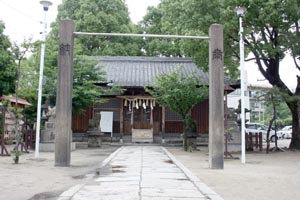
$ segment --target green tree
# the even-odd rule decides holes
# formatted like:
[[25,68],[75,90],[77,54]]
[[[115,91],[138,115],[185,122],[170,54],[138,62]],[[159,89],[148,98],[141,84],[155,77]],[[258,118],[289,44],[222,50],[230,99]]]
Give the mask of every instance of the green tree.
[[[260,0],[254,1],[230,0],[224,1],[225,5],[224,18],[227,36],[238,32],[238,21],[236,17],[232,17],[235,15],[234,10],[235,6],[241,6],[246,8],[247,10],[244,17],[245,37],[244,36],[245,47],[254,55],[252,59],[256,62],[259,70],[264,77],[268,80],[270,84],[279,88],[285,101],[291,112],[293,129],[292,139],[290,144],[290,148],[295,149],[300,149],[300,138],[299,115],[298,111],[299,107],[300,83],[300,78],[295,75],[295,79],[297,79],[297,85],[295,91],[290,90],[280,77],[280,69],[286,67],[295,67],[300,71],[299,59],[300,53],[299,49],[300,33],[299,21],[300,17],[300,2],[296,0],[291,0],[287,1],[283,0],[270,0],[266,1]],[[280,62],[286,55],[290,55],[294,60],[294,66],[286,66]],[[238,45],[237,35],[229,37],[229,43]]]
[[[33,105],[31,106],[26,106],[24,109],[25,118],[27,124],[32,124],[36,122],[37,101],[38,91],[37,92],[38,87],[39,77],[40,55],[40,42],[33,42],[30,40],[25,43],[25,47],[20,47],[20,50],[24,52],[26,48],[30,48],[31,55],[23,59],[19,64],[19,73],[18,96],[21,98],[25,99]],[[49,86],[47,85],[51,85],[55,83],[53,83],[47,79],[47,76],[44,76],[43,93],[48,90],[44,89]],[[47,54],[45,58],[47,61]]]
[[[223,24],[222,13],[224,12],[223,7],[223,1],[217,0],[212,1],[208,0],[197,1],[193,0],[161,0],[161,3],[156,7],[149,7],[146,15],[143,20],[139,25],[141,32],[145,32],[151,34],[164,34],[187,35],[196,35],[201,36],[208,35],[210,24],[217,23]],[[204,69],[208,70],[208,42],[203,40],[178,39],[174,40],[166,39],[146,39],[144,44],[145,54],[152,56],[162,55],[167,56],[177,56],[181,57],[185,56],[192,57],[198,66]],[[236,78],[238,74],[237,67],[239,63],[237,59],[233,56],[232,49],[232,45],[226,41],[227,35],[224,35],[225,39],[224,46],[225,58],[224,56],[225,73],[233,78]]]
[[[128,10],[123,0],[104,1],[72,0],[65,0],[59,7],[56,22],[51,24],[52,31],[48,34],[46,41],[44,72],[43,97],[44,102],[46,98],[50,98],[50,104],[55,106],[57,82],[58,38],[58,31],[59,20],[67,18],[74,20],[76,25],[76,31],[99,32],[131,32],[135,31],[135,26],[129,19]],[[103,80],[103,72],[94,73],[99,70],[94,68],[96,64],[84,56],[103,55],[141,55],[140,46],[142,39],[119,38],[84,36],[75,36],[74,59],[73,104],[73,112],[79,112],[91,105],[92,102],[102,94],[109,91],[104,91],[95,86],[94,83]],[[38,76],[40,60],[40,50],[41,44],[40,41],[33,43],[32,56],[23,62],[20,70],[25,72],[21,74],[20,87],[20,97],[25,98],[35,105],[37,100]],[[28,118],[35,119],[36,106],[32,106],[25,109],[25,112],[29,114]],[[113,87],[112,91],[119,90]]]
[[[296,0],[285,1],[269,0],[246,1],[242,0],[210,1],[206,0],[202,1],[188,0],[162,0],[160,5],[156,8],[149,9],[148,13],[141,25],[142,30],[149,33],[154,32],[166,34],[189,34],[200,35],[207,34],[209,25],[213,23],[219,23],[224,24],[225,72],[235,77],[238,74],[237,67],[239,63],[239,26],[238,19],[234,10],[238,6],[246,7],[247,11],[244,17],[244,37],[246,56],[250,51],[254,56],[248,60],[254,60],[263,76],[268,80],[270,84],[278,88],[287,95],[283,95],[284,100],[291,111],[293,130],[293,136],[291,141],[290,148],[300,149],[300,137],[299,116],[298,112],[299,106],[300,84],[300,78],[295,76],[297,80],[296,91],[291,91],[282,80],[279,73],[281,68],[285,67],[280,61],[287,55],[293,56],[294,62],[294,66],[288,67],[295,67],[300,70],[299,56],[300,32],[299,24],[300,14],[300,2]],[[207,44],[190,41],[186,43],[183,39],[179,45],[180,47],[179,56],[192,56],[196,61],[199,66],[203,66],[207,68]],[[157,41],[155,45],[150,44],[145,47],[146,53],[159,55],[165,52],[172,52],[172,50],[167,49],[162,45],[153,50],[153,46],[160,44]],[[170,42],[169,46],[176,43]],[[167,50],[160,50],[162,48]]]
[[103,77],[104,73],[98,66],[96,66],[97,62],[88,59],[87,57],[81,56],[76,56],[74,59],[74,74],[72,103],[73,111],[74,113],[78,113],[82,111],[91,105],[95,102],[99,101],[99,95],[108,92],[95,85],[95,83],[100,81],[104,81]]
[[[57,22],[53,25],[58,26],[58,19],[64,19],[68,18],[75,21],[75,30],[81,32],[92,32],[113,33],[111,32],[120,33],[132,33],[136,31],[136,27],[130,20],[128,10],[124,0],[73,0],[65,0],[58,8]],[[76,40],[77,53],[85,55],[114,55],[118,56],[135,55],[141,55],[140,44],[143,40],[140,38],[118,37],[111,37],[107,36],[103,37],[99,36],[76,36]]]
[[169,74],[163,74],[157,77],[153,83],[151,88],[145,89],[153,96],[154,96],[159,104],[177,113],[182,117],[183,121],[184,131],[183,135],[184,141],[183,145],[185,150],[188,148],[187,143],[187,137],[193,129],[193,125],[194,123],[191,117],[191,111],[194,106],[199,103],[208,98],[208,90],[206,86],[198,86],[202,82],[193,74],[187,76],[183,75],[181,71],[176,71]]
[[[273,126],[274,123],[275,130],[275,134],[276,134],[278,121],[279,111],[279,106],[282,101],[282,95],[279,89],[275,87],[273,87],[273,88],[265,90],[262,94],[263,95],[259,96],[260,101],[263,101],[266,105],[270,105],[268,107],[268,116],[267,121],[269,122],[268,125],[267,135],[266,137],[267,141],[267,145],[266,152],[269,153],[270,143],[270,139],[269,137],[271,129]],[[275,150],[279,149],[277,145],[277,137],[275,137]]]
[[16,61],[17,67],[17,78],[15,92],[16,100],[16,104],[18,104],[19,90],[21,75],[22,74],[21,65],[24,60],[26,60],[26,54],[31,51],[30,50],[32,45],[31,39],[27,40],[25,40],[19,45],[15,43],[13,44],[12,51]]
[[15,60],[14,56],[11,50],[12,46],[7,36],[3,34],[5,27],[4,23],[0,20],[0,96],[5,95],[12,93],[14,93],[15,89],[15,82],[17,75]]
[[[146,38],[144,41],[143,47],[145,55],[150,56],[158,56],[162,55],[167,56],[178,56],[182,58],[183,54],[180,49],[179,44],[180,44],[180,40],[169,39],[165,39],[159,38],[161,39],[153,38]],[[141,33],[154,34],[166,34],[171,33],[171,31],[165,32],[164,33],[164,29],[162,19],[164,11],[161,5],[161,4],[157,7],[150,7],[147,9],[147,13],[139,24],[139,32]]]
[[[292,117],[289,109],[286,104],[283,100],[284,99],[280,98],[281,101],[277,107],[277,116],[276,120],[278,125],[278,128],[281,128],[288,125],[292,124]],[[269,121],[271,119],[272,107],[270,104],[266,104],[266,107],[265,116],[264,116],[266,121]]]

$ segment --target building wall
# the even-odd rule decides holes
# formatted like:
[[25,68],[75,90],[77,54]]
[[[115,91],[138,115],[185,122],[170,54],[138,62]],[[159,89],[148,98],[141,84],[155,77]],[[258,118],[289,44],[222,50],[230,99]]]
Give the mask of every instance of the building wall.
[[[73,132],[86,132],[88,129],[90,119],[100,120],[100,111],[113,111],[113,133],[120,133],[120,109],[122,105],[122,100],[117,98],[112,98],[103,103],[96,104],[91,108],[87,109],[84,113],[73,115],[73,122],[72,126]],[[196,105],[192,111],[192,118],[196,121],[198,133],[208,133],[208,100]],[[165,121],[165,133],[183,133],[183,122],[181,116],[167,109],[166,108]],[[153,122],[152,126],[154,135],[159,135],[162,131],[162,109],[158,104],[154,107],[153,114]],[[126,136],[131,134],[131,128],[132,128],[130,115],[128,113],[128,109],[126,106],[123,111],[123,117],[124,121],[123,126],[123,132]]]
[[107,100],[103,103],[96,103],[93,108],[93,118],[95,118],[99,119],[99,124],[100,122],[100,112],[103,111],[112,111],[113,113],[113,133],[120,133],[120,107],[122,106],[121,103],[122,103],[121,99],[116,98],[112,98],[110,99],[105,99]]
[[[191,112],[192,117],[195,121],[197,126],[197,133],[208,133],[209,123],[209,108],[208,99],[203,102],[198,104],[192,109],[192,114]],[[183,123],[182,119],[178,114],[168,110],[166,110],[166,133],[182,133],[183,131]]]
[[76,114],[73,114],[72,119],[72,128],[73,132],[86,132],[88,129],[89,124],[89,120],[92,119],[92,108],[89,108],[84,111],[84,112]]
[[257,122],[264,123],[265,104],[263,98],[264,100],[264,95],[269,89],[270,91],[270,87],[262,86],[251,86],[253,85],[249,86],[249,97],[251,113],[251,121],[253,122]]

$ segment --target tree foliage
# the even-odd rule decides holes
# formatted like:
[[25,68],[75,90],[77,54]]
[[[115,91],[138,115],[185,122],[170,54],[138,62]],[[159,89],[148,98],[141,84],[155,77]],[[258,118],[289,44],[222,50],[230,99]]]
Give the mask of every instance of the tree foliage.
[[[135,31],[135,25],[130,20],[127,6],[123,0],[72,0],[66,0],[59,6],[56,27],[59,19],[71,19],[75,21],[75,30],[81,32],[92,32],[113,33],[111,32],[120,33],[131,33]],[[106,37],[95,36],[97,37],[89,36],[77,36],[76,40],[76,45],[80,54],[89,55],[110,55],[114,56],[139,55],[141,54],[139,43],[141,43],[142,39],[123,37],[112,37],[104,36]]]
[[[290,148],[300,149],[300,139],[299,116],[298,110],[299,104],[300,86],[300,78],[295,75],[295,79],[297,79],[297,85],[295,91],[290,90],[280,77],[280,68],[291,67],[295,67],[300,71],[299,60],[300,53],[299,49],[300,29],[299,24],[300,14],[299,10],[300,6],[300,2],[296,0],[291,0],[287,1],[283,0],[271,0],[265,1],[261,0],[255,1],[230,0],[225,2],[225,7],[224,18],[226,21],[227,34],[234,32],[238,32],[237,18],[234,18],[234,8],[238,5],[246,8],[247,11],[244,17],[245,36],[244,38],[245,46],[254,56],[252,59],[256,62],[259,70],[264,77],[268,80],[270,84],[280,89],[283,95],[282,96],[290,109],[293,121],[293,134],[290,146]],[[294,60],[294,66],[286,66],[280,61],[289,54]],[[229,43],[238,45],[238,39],[231,35]]]
[[[217,23],[223,24],[222,20],[223,6],[223,1],[219,0],[210,1],[208,0],[197,1],[193,0],[162,0],[158,7],[149,7],[146,15],[140,25],[141,32],[156,34],[194,35],[203,36],[208,36],[210,24]],[[204,69],[208,70],[208,41],[202,40],[178,39],[174,40],[166,39],[147,39],[144,47],[146,55],[155,56],[159,55],[170,56],[177,56],[181,57],[186,56],[191,57],[195,60],[196,64]],[[224,61],[226,74],[234,78],[238,75],[236,68],[238,64],[237,59],[234,58],[230,52],[232,47],[229,43],[225,42],[224,45],[225,59]]]
[[[281,101],[277,107],[277,116],[276,120],[278,125],[278,128],[281,128],[288,125],[292,124],[292,117],[289,109],[284,101],[280,98]],[[265,121],[270,121],[272,113],[273,108],[272,107],[270,104],[267,104],[264,119],[265,117]]]
[[0,96],[9,94],[14,92],[15,88],[15,81],[17,76],[16,69],[16,65],[14,61],[14,56],[11,50],[12,46],[10,42],[8,37],[3,33],[5,29],[5,25],[1,20],[0,23]]
[[[46,45],[45,59],[44,78],[47,82],[43,87],[43,97],[50,97],[51,104],[55,105],[57,83],[58,47],[59,19],[72,19],[75,23],[75,30],[79,32],[115,32],[128,33],[135,31],[135,27],[130,21],[127,7],[123,0],[106,0],[102,1],[92,0],[65,0],[58,8],[57,21],[51,24],[52,29],[47,38]],[[116,55],[141,55],[140,47],[141,39],[110,37],[86,36],[76,36],[74,44],[74,54],[73,99],[73,112],[79,112],[91,105],[98,98],[103,94],[110,91],[102,90],[94,85],[94,82],[103,81],[104,73],[95,68],[96,63],[90,60],[85,56]],[[40,46],[37,42],[36,52],[30,62],[34,63],[38,72]]]
[[187,150],[187,145],[186,141],[187,135],[192,129],[193,124],[190,116],[192,108],[197,104],[208,98],[208,88],[205,86],[199,86],[201,82],[197,77],[193,74],[187,76],[183,75],[181,71],[179,70],[173,72],[169,74],[162,74],[157,77],[153,83],[151,88],[146,89],[151,95],[155,97],[157,102],[161,105],[179,114],[183,118],[184,130],[184,149]]
[[[213,23],[220,23],[224,25],[224,34],[225,72],[230,74],[235,78],[237,74],[237,67],[239,63],[239,27],[238,18],[234,10],[238,6],[245,7],[247,11],[243,19],[245,50],[247,55],[250,51],[254,56],[249,60],[254,60],[257,64],[259,70],[264,77],[268,80],[270,84],[280,89],[282,93],[288,94],[283,96],[284,100],[290,109],[293,121],[293,135],[290,147],[300,149],[300,134],[298,109],[299,105],[300,85],[300,77],[295,77],[297,84],[295,91],[291,91],[283,81],[279,73],[281,68],[288,67],[295,67],[300,71],[300,53],[299,49],[300,33],[299,21],[300,17],[300,2],[297,0],[268,0],[246,1],[242,0],[210,1],[206,0],[202,1],[188,0],[162,0],[157,8],[151,8],[141,24],[141,29],[147,33],[179,34],[183,35],[187,34],[200,35],[207,34],[209,25]],[[158,42],[153,39],[145,48],[146,54],[153,55],[157,55],[192,56],[197,62],[198,66],[202,66],[207,67],[208,56],[207,45],[197,41],[187,41],[181,40],[178,44],[174,41],[168,43],[163,41],[161,46],[157,46]],[[280,61],[289,54],[294,60],[294,66],[284,66]],[[173,47],[177,50],[173,53]],[[296,98],[287,98],[287,96],[292,97]],[[177,44],[179,48],[175,47]]]
[[[262,101],[267,105],[269,105],[269,119],[266,121],[269,121],[267,133],[266,138],[267,143],[266,152],[269,153],[270,144],[270,140],[269,136],[270,134],[271,128],[274,124],[275,130],[275,134],[276,134],[278,122],[277,120],[278,118],[278,109],[281,102],[282,102],[281,93],[279,89],[275,87],[272,88],[267,90],[259,97],[260,101]],[[275,137],[275,149],[277,149],[278,148],[277,143],[277,137]]]
[[16,104],[18,104],[19,92],[20,82],[22,70],[21,72],[21,66],[22,62],[26,60],[26,54],[30,52],[32,44],[31,39],[27,40],[25,40],[19,45],[15,43],[13,44],[12,51],[16,61],[17,67],[17,77],[15,90]]
[[176,71],[169,74],[163,74],[157,77],[152,86],[154,88],[146,90],[150,92],[150,94],[154,96],[159,104],[179,114],[184,118],[188,115],[192,108],[198,103],[202,101],[207,98],[208,94],[206,86],[200,87],[199,88],[200,80],[193,75],[185,76],[180,71]]
[[96,62],[92,61],[87,58],[83,56],[76,56],[74,59],[74,72],[73,91],[72,102],[73,112],[77,113],[90,106],[95,102],[97,102],[98,97],[99,99],[99,94],[104,94],[104,90],[94,84],[97,82],[102,81],[104,80],[103,75],[105,73],[96,67]]

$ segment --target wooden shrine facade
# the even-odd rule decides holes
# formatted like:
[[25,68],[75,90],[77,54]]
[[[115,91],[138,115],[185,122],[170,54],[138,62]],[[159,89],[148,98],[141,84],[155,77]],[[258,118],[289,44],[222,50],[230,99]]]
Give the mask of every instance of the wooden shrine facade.
[[[107,82],[102,82],[96,83],[101,86],[110,86],[112,85],[119,86],[125,89],[123,94],[101,97],[107,101],[105,103],[95,104],[84,113],[80,115],[73,116],[73,124],[72,126],[73,132],[86,132],[88,129],[89,119],[98,119],[100,111],[109,111],[113,112],[113,133],[120,133],[124,135],[131,135],[134,129],[150,129],[154,136],[159,135],[162,133],[176,133],[181,134],[183,131],[183,122],[181,116],[159,105],[154,98],[148,95],[145,91],[144,87],[151,87],[151,84],[155,79],[157,75],[169,73],[180,68],[187,75],[193,73],[197,75],[201,81],[200,85],[208,85],[208,73],[201,70],[193,63],[191,59],[185,58],[136,57],[96,57],[99,61],[99,69],[104,70],[106,74],[106,78]],[[208,99],[196,105],[192,110],[192,117],[195,121],[197,126],[197,134],[208,133],[208,124],[209,113]],[[227,86],[223,89],[226,91],[232,90],[229,84],[224,84]]]
[[[90,119],[97,118],[96,116],[102,111],[109,111],[113,112],[113,133],[121,133],[125,135],[131,135],[133,129],[153,129],[153,135],[160,135],[160,133],[183,133],[183,123],[182,118],[178,114],[160,106],[152,97],[144,96],[134,96],[130,98],[124,97],[109,98],[106,103],[96,104],[85,112],[79,115],[73,115],[73,132],[85,132],[89,129],[88,124]],[[197,125],[197,133],[208,133],[208,102],[206,99],[205,101],[195,106],[192,110],[192,117],[195,121]],[[152,103],[153,108],[151,105],[151,101],[156,103]]]

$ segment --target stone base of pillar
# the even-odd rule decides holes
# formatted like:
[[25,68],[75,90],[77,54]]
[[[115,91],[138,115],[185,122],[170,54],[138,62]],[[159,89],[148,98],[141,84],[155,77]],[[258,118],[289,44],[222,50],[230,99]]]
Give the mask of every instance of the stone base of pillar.
[[228,147],[228,152],[240,152],[241,150],[241,143],[232,143],[228,144],[228,145],[227,149]]
[[[55,150],[55,143],[40,143],[39,146],[39,151],[42,152],[54,152]],[[71,151],[75,151],[76,149],[76,142],[72,142],[71,145]]]

